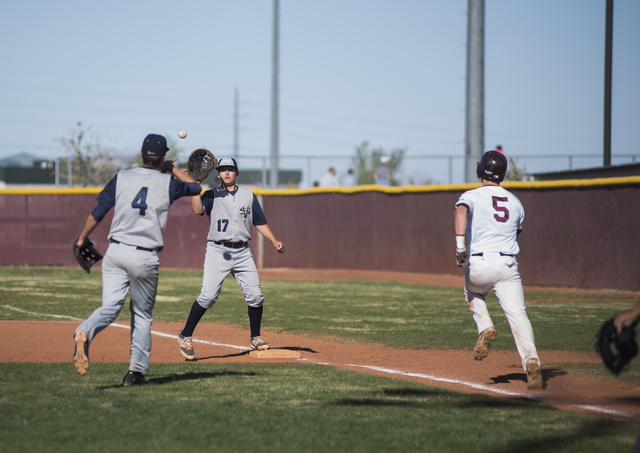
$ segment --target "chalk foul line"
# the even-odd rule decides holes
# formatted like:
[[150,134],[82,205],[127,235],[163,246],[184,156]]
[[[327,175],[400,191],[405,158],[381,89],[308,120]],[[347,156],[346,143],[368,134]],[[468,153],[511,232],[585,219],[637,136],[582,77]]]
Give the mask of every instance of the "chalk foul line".
[[[455,384],[500,395],[521,398],[530,401],[544,403],[545,399],[521,393],[507,391],[500,389],[492,388],[485,385],[454,379],[419,373],[406,372],[398,370],[374,366],[351,364],[345,364],[341,365],[333,363],[315,361],[307,358],[303,358],[299,360],[321,365],[330,366],[341,366],[367,369],[391,375],[399,375],[431,381]],[[640,417],[634,415],[608,409],[598,406],[574,404],[567,404],[564,406],[582,409],[582,410],[637,420],[640,420]],[[0,307],[32,315],[79,321],[83,321],[82,319],[69,316],[32,312],[8,305],[0,305]],[[192,342],[214,346],[224,347],[239,350],[245,350],[249,349],[248,347],[229,344],[212,342],[198,339],[192,339]],[[153,330],[150,332],[154,335],[167,338],[177,338],[177,334],[170,334]],[[124,324],[112,323],[111,326],[130,330],[130,326]]]

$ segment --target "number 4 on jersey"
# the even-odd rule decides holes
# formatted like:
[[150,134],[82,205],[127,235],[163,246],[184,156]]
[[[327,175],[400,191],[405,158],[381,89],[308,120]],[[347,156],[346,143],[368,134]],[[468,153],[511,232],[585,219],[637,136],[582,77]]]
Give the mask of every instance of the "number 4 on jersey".
[[133,200],[131,204],[132,208],[139,209],[139,214],[144,217],[146,212],[147,207],[148,207],[146,203],[148,188],[143,186],[136,195]]

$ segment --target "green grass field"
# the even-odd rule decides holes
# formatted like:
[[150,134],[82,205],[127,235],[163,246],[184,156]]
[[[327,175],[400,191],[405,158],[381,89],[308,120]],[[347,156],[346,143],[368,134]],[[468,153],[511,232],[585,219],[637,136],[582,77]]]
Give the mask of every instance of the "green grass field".
[[[559,410],[547,406],[451,391],[406,381],[312,364],[153,364],[145,387],[125,388],[120,385],[125,365],[92,363],[90,380],[77,374],[70,364],[0,364],[0,452],[79,451],[115,452],[120,451],[188,452],[211,451],[357,451],[509,452],[554,451],[571,452],[630,451],[639,425]],[[405,348],[469,348],[476,340],[475,326],[459,288],[441,288],[385,282],[306,282],[262,281],[266,300],[263,330]],[[29,312],[85,318],[101,303],[100,271],[89,274],[73,269],[0,268],[0,320],[55,320],[49,316],[29,314],[3,307],[12,306]],[[540,350],[593,351],[593,336],[603,321],[634,303],[630,294],[572,294],[531,292],[526,294],[528,311]],[[155,320],[184,322],[201,284],[201,271],[161,271]],[[246,303],[232,278],[225,283],[220,301],[202,320],[247,327]],[[559,364],[569,372],[609,381],[616,379],[599,364]],[[489,298],[488,305],[498,330],[508,331],[506,320],[494,296]],[[516,351],[511,335],[498,336],[491,349]],[[637,362],[625,373],[640,383]],[[118,321],[128,321],[128,309],[123,311]]]

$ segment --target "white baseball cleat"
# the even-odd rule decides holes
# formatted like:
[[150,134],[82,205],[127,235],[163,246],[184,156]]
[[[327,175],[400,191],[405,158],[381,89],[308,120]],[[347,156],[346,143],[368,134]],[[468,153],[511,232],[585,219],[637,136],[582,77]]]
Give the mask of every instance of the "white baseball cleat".
[[79,374],[83,375],[87,373],[89,365],[88,350],[88,346],[87,335],[85,331],[79,331],[74,334],[75,349],[74,354],[73,361],[75,368]]
[[195,360],[195,355],[194,350],[192,344],[192,337],[185,337],[179,334],[177,338],[180,346],[180,351],[183,356],[186,360]]
[[527,388],[531,390],[539,390],[543,389],[543,381],[540,368],[536,359],[529,359],[526,364],[527,380]]
[[256,337],[251,338],[250,345],[252,349],[257,350],[265,350],[269,349],[269,345],[264,338],[260,336],[256,336]]
[[476,361],[480,361],[487,357],[489,352],[489,348],[491,341],[495,338],[497,334],[495,328],[491,327],[484,330],[478,337],[476,344],[474,348],[474,358]]

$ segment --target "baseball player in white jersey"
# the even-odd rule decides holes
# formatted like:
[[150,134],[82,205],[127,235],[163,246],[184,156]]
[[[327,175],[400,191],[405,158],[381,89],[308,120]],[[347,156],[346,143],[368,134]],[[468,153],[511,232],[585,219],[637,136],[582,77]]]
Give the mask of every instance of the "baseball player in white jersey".
[[111,208],[115,207],[110,231],[108,237],[110,244],[104,256],[102,267],[102,306],[94,311],[76,330],[74,336],[75,345],[74,366],[81,375],[87,373],[89,364],[88,349],[93,338],[116,319],[123,306],[127,293],[131,291],[130,309],[131,313],[131,342],[129,370],[122,381],[126,387],[145,383],[144,373],[148,372],[150,359],[152,312],[155,302],[158,281],[159,253],[164,247],[163,234],[171,203],[180,197],[198,195],[202,189],[194,179],[173,166],[173,160],[165,161],[167,149],[165,136],[150,134],[144,140],[141,152],[143,166],[121,171],[106,185],[97,198],[98,204],[88,217],[77,241],[78,245],[82,244]]
[[269,345],[260,333],[264,297],[261,290],[258,272],[248,242],[251,238],[253,225],[282,254],[285,249],[284,243],[277,240],[271,231],[257,198],[252,192],[236,185],[236,181],[239,171],[235,159],[227,157],[218,161],[217,173],[222,185],[207,191],[201,196],[192,196],[192,210],[197,215],[207,214],[210,226],[208,235],[201,292],[193,304],[184,328],[178,336],[181,354],[188,360],[194,360],[195,356],[192,341],[193,331],[206,311],[217,302],[225,277],[231,272],[242,290],[247,303],[251,335],[250,340],[250,348],[259,350],[268,349]]
[[482,187],[463,193],[456,204],[454,223],[456,237],[457,265],[465,268],[465,297],[477,326],[479,334],[474,350],[474,359],[481,362],[488,354],[490,344],[497,334],[486,306],[485,299],[489,289],[493,288],[508,321],[527,376],[527,389],[543,389],[543,383],[539,358],[536,350],[533,330],[526,313],[523,289],[516,258],[519,252],[517,237],[521,232],[524,215],[524,209],[517,197],[499,185],[504,178],[507,168],[507,159],[500,149],[485,152],[477,166],[477,176],[482,180]]

